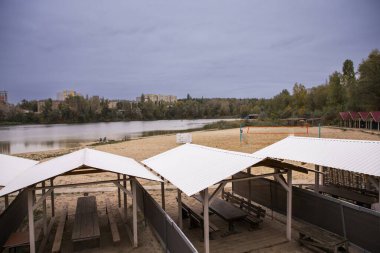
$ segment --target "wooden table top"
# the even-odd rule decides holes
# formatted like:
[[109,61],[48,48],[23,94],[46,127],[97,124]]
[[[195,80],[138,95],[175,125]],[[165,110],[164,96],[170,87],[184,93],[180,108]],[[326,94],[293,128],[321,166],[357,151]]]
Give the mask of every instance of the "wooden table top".
[[75,216],[75,220],[72,238],[73,241],[81,241],[88,240],[100,237],[100,233],[98,216],[96,200],[95,196],[90,196],[86,197],[82,197],[78,198]]
[[[209,209],[223,219],[230,222],[244,218],[247,216],[247,213],[230,203],[226,201],[219,198],[215,198],[211,204],[210,203]],[[201,202],[202,202],[202,199],[200,195],[195,195],[194,198]]]

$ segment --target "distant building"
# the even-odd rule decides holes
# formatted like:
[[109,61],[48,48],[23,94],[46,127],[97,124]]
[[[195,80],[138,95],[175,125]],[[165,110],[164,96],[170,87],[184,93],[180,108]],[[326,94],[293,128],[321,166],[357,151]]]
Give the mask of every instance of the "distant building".
[[[40,113],[43,111],[45,104],[47,100],[41,100],[37,102],[37,112]],[[59,109],[59,105],[63,102],[62,101],[56,100],[52,100],[52,110],[57,110]]]
[[[144,94],[144,102],[150,101],[155,103],[162,102],[174,103],[177,102],[177,96],[170,95],[152,94]],[[136,100],[137,101],[141,102],[141,96],[139,97],[137,97]]]
[[111,100],[113,101],[109,101],[108,104],[108,108],[111,109],[117,109],[117,103],[120,101],[116,100]]
[[71,90],[63,90],[62,92],[58,92],[57,95],[57,100],[62,101],[64,101],[66,98],[76,96],[82,96],[81,94],[76,92],[77,91]]
[[0,91],[0,103],[2,103],[7,104],[8,102],[8,95],[7,91]]

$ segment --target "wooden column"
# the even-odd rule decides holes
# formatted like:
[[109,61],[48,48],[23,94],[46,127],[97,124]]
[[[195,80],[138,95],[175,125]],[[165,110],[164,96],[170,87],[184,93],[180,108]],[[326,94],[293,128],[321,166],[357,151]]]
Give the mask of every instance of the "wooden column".
[[5,205],[5,209],[7,209],[9,205],[9,196],[7,195],[4,196]]
[[209,200],[208,193],[208,189],[207,187],[204,191],[203,202],[203,207],[204,225],[204,251],[205,253],[209,253],[210,252],[209,241]]
[[181,230],[182,230],[183,226],[182,217],[182,202],[181,195],[182,197],[181,190],[179,189],[177,189],[178,206],[178,225]]
[[165,210],[165,187],[164,178],[162,177],[160,178],[164,181],[162,182],[161,183],[161,195],[162,209]]
[[138,242],[137,225],[137,203],[136,182],[134,177],[131,181],[132,185],[133,205],[133,241],[134,247],[138,247]]
[[[43,228],[44,236],[47,236],[47,211],[46,198],[44,198],[42,206],[43,206]],[[42,196],[44,196],[45,192],[45,181],[44,181],[40,184],[42,184]]]
[[319,165],[315,165],[315,171],[316,169],[317,173],[315,173],[315,189],[314,191],[318,193],[319,191],[320,179],[319,174],[318,172],[320,171],[320,167]]
[[[54,193],[54,187],[53,190],[51,192],[51,210],[52,214],[51,214],[53,218],[55,215],[55,208]],[[53,180],[55,179],[51,178],[50,181],[50,186],[53,187],[54,185]]]
[[28,214],[29,232],[30,251],[30,253],[35,253],[35,233],[34,224],[33,205],[33,191],[34,190],[30,189],[28,191]]
[[[127,219],[128,211],[127,213],[128,208],[127,203],[127,196],[126,192],[123,192],[123,199],[124,213],[125,221],[127,221]],[[123,186],[126,190],[127,188],[127,186],[126,175],[123,175]]]
[[[118,189],[118,206],[120,209],[121,205],[121,191],[119,187],[117,187]],[[120,175],[118,172],[117,177],[117,178],[120,183],[119,179],[120,181]]]
[[[251,180],[248,181],[249,190],[248,195],[248,200],[250,204],[252,201],[252,196],[251,191],[252,193],[251,188]],[[250,168],[248,169],[247,170],[248,174],[251,175],[251,168]]]
[[288,170],[287,175],[288,190],[287,193],[287,223],[286,232],[286,236],[289,241],[291,240],[291,231],[292,213],[292,170]]

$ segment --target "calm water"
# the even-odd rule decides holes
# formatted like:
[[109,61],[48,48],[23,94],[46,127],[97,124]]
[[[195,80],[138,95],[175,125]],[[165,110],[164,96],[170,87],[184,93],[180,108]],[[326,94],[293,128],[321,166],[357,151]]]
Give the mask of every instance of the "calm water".
[[132,138],[142,136],[144,132],[161,131],[182,130],[198,128],[202,127],[206,124],[220,120],[216,119],[203,119],[201,120],[172,120],[150,121],[113,122],[107,123],[70,124],[42,125],[28,125],[0,127],[0,153],[11,154],[49,150],[70,147],[75,147],[84,142],[93,142],[105,137],[109,140],[120,140],[124,138]]

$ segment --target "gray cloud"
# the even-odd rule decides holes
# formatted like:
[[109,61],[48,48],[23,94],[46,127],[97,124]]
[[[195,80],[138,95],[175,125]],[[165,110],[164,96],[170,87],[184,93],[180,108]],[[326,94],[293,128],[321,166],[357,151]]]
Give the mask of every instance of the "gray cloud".
[[0,2],[0,89],[8,90],[11,101],[16,102],[23,98],[38,99],[55,96],[56,92],[63,89],[74,89],[84,94],[105,96],[111,98],[133,98],[143,93],[162,93],[173,94],[183,97],[188,93],[198,97],[271,97],[285,88],[291,89],[295,82],[301,82],[308,86],[323,83],[331,72],[341,69],[342,62],[348,57],[358,64],[373,49],[379,46],[380,39],[378,10],[380,5],[377,1],[264,1],[134,1],[18,1],[5,0]]

